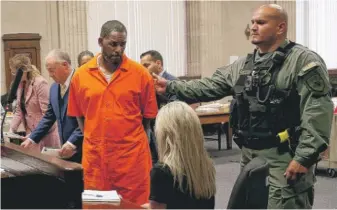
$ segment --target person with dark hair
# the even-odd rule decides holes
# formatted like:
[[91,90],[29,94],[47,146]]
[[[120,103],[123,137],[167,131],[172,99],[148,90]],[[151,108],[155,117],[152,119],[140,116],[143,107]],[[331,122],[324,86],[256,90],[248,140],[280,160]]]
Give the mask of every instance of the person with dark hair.
[[141,64],[149,70],[151,74],[154,73],[168,80],[176,80],[177,78],[166,71],[163,69],[164,64],[162,55],[157,51],[155,50],[149,50],[149,51],[142,53],[140,57],[141,61]]
[[[163,66],[164,64],[162,55],[157,51],[155,50],[150,50],[145,52],[140,55],[141,63],[144,67],[148,69],[151,74],[155,74],[160,76],[168,80],[177,80],[177,78],[166,71],[164,70]],[[158,156],[156,146],[156,142],[154,134],[154,127],[155,121],[154,119],[152,123],[151,121],[151,129],[148,134],[149,135],[152,160],[152,164],[154,165],[158,160]],[[168,103],[176,100],[176,96],[171,94],[166,94],[162,95],[160,94],[156,94],[158,109],[162,107]]]
[[79,54],[77,59],[78,61],[78,67],[82,66],[83,65],[93,58],[94,56],[94,54],[90,51],[87,50],[83,51]]
[[153,78],[143,66],[127,57],[124,53],[127,37],[127,31],[124,25],[116,19],[103,24],[98,42],[102,51],[86,64],[82,66],[75,72],[71,82],[68,109],[68,115],[76,117],[84,134],[82,164],[84,171],[84,179],[85,189],[104,190],[115,190],[125,199],[140,205],[148,202],[150,191],[150,171],[152,167],[151,158],[147,135],[145,131],[149,129],[151,119],[155,118],[158,110],[157,108]]

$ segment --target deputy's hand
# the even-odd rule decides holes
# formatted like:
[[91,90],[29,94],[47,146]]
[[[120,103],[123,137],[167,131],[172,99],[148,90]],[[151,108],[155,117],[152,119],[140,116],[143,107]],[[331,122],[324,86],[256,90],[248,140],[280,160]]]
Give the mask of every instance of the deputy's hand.
[[154,79],[154,83],[156,91],[159,94],[164,94],[166,92],[167,84],[167,80],[162,77],[161,77],[154,73],[152,73],[152,75]]
[[292,160],[288,166],[284,174],[285,178],[289,180],[294,180],[296,179],[298,175],[303,174],[308,172],[308,169],[305,167],[301,165],[301,164],[294,160]]
[[66,143],[64,144],[63,145],[60,151],[59,152],[59,156],[62,158],[69,158],[73,156],[76,152],[75,148],[74,150],[73,148],[70,144]]

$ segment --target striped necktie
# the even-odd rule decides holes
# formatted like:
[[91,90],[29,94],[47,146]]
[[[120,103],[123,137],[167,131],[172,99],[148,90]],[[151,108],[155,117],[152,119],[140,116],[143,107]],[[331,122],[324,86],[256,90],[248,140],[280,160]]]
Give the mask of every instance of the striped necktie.
[[60,89],[61,87],[60,92],[61,98],[63,98],[66,92],[66,85],[62,84],[60,84]]

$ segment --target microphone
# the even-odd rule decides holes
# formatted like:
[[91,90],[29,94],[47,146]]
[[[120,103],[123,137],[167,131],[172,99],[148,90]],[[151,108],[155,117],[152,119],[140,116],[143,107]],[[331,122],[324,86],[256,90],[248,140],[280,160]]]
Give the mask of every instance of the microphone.
[[7,104],[11,104],[15,99],[16,97],[16,93],[18,89],[21,79],[23,75],[23,69],[21,68],[20,67],[17,71],[15,78],[9,92],[7,100]]
[[9,108],[9,105],[13,102],[16,97],[16,93],[18,89],[20,83],[23,75],[23,69],[21,68],[20,67],[17,71],[16,75],[9,92],[7,100],[7,104],[5,108],[5,112],[3,116],[2,115],[1,124],[1,141],[2,145],[4,143],[4,139],[3,128],[7,112]]

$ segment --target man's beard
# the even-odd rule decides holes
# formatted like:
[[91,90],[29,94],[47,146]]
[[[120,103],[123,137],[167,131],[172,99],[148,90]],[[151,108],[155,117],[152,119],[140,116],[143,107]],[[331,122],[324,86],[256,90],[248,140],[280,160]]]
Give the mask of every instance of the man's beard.
[[266,39],[262,40],[260,40],[254,41],[252,38],[251,42],[252,44],[257,45],[262,45],[267,46],[271,45],[276,42],[276,38],[272,37],[266,37]]
[[255,45],[259,45],[260,44],[264,42],[262,41],[258,41],[252,40],[251,43]]
[[104,54],[103,53],[104,60],[109,64],[114,65],[118,65],[120,64],[122,60],[122,56],[117,56],[119,55],[113,56],[108,56]]

